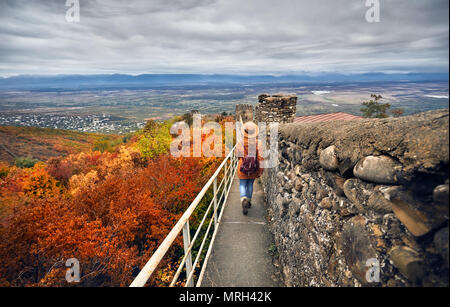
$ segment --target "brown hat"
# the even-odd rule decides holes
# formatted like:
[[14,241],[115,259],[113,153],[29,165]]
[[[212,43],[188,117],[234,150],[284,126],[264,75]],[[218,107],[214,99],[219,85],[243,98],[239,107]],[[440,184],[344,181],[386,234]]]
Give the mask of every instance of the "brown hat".
[[242,125],[241,126],[241,132],[244,137],[249,138],[255,138],[258,136],[259,130],[258,126],[253,122],[249,121]]

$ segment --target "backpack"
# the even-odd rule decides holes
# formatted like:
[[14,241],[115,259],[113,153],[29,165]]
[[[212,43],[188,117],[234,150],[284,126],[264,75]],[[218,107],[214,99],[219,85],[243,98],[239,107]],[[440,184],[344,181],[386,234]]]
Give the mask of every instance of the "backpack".
[[259,168],[259,162],[257,158],[258,157],[254,157],[246,156],[248,157],[244,157],[242,163],[240,167],[240,171],[247,176],[250,176],[258,172]]

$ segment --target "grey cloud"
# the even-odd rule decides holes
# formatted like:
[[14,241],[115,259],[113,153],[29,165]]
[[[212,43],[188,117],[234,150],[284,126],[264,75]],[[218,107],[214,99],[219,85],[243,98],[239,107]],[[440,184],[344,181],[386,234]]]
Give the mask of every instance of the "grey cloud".
[[81,22],[72,24],[65,22],[65,0],[38,1],[4,0],[0,2],[0,75],[44,73],[159,73],[163,72],[196,73],[284,73],[329,71],[348,72],[383,71],[448,71],[448,0],[381,0],[381,22],[369,24],[365,20],[365,0],[277,0],[145,0],[123,1],[101,0],[80,0],[81,12]]

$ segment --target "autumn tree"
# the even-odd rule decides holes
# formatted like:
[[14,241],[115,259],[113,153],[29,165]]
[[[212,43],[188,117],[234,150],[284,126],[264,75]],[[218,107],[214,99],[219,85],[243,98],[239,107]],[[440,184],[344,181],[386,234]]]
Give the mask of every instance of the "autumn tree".
[[[124,145],[115,148],[112,152],[88,151],[50,159],[47,164],[40,162],[29,168],[22,168],[0,164],[0,286],[67,286],[65,260],[75,258],[79,259],[82,270],[80,286],[127,286],[157,248],[221,162],[221,158],[174,158],[168,152],[171,139],[169,131],[172,120],[164,123],[151,123],[146,132],[137,133]],[[182,254],[182,238],[179,237],[163,262],[164,269],[158,270],[154,277],[149,281],[149,285],[165,285],[173,274]],[[198,225],[204,208],[202,203],[192,217],[192,225]],[[208,193],[204,203],[208,204],[212,196]],[[150,146],[144,147],[146,141]]]
[[404,110],[402,108],[398,108],[396,109],[392,109],[391,112],[394,117],[399,117],[403,115],[404,114]]
[[9,171],[9,167],[6,163],[0,162],[0,179],[2,179],[6,177],[8,175]]
[[68,181],[72,175],[73,174],[73,170],[72,166],[70,162],[60,157],[54,157],[56,158],[51,158],[47,163],[47,169],[48,173],[56,179],[59,180],[65,184],[67,184]]

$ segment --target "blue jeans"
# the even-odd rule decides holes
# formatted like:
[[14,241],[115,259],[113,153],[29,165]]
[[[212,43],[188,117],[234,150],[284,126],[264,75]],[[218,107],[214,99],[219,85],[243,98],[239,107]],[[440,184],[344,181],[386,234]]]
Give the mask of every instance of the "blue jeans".
[[240,179],[240,197],[246,197],[250,199],[252,198],[253,188],[253,186],[255,179]]

